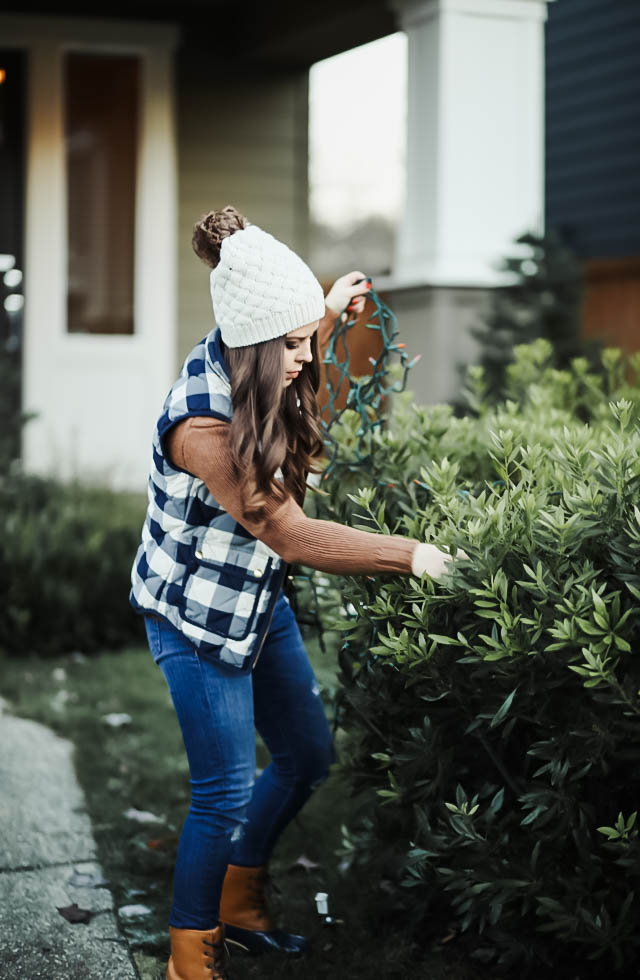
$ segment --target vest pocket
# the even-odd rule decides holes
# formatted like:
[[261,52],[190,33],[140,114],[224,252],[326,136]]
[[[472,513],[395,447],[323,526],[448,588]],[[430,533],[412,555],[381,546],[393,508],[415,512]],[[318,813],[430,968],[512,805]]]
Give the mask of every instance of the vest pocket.
[[238,549],[213,549],[209,546],[203,551],[197,541],[193,546],[192,558],[184,584],[182,615],[186,621],[220,637],[222,644],[226,638],[237,640],[245,639],[254,627],[256,617],[260,610],[260,600],[266,583],[271,577],[272,557],[251,554],[249,567],[240,562],[248,560],[246,553]]

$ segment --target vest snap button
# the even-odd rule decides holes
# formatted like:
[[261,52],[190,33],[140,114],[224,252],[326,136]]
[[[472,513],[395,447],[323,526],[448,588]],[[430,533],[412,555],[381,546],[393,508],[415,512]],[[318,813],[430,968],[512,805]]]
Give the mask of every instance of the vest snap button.
[[195,553],[195,557],[199,560],[201,560],[203,558],[203,554],[201,550],[196,550]]
[[253,571],[254,576],[259,578],[263,575],[264,571],[265,570],[261,567],[256,567]]

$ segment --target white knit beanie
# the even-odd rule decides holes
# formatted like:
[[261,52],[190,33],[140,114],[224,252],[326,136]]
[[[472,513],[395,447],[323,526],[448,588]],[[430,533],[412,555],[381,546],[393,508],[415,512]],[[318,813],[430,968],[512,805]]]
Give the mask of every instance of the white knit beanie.
[[325,309],[322,287],[305,262],[284,244],[255,225],[249,225],[225,238],[221,244],[220,261],[210,274],[210,287],[214,313],[224,343],[231,348],[246,346],[282,336],[289,332],[323,317]]

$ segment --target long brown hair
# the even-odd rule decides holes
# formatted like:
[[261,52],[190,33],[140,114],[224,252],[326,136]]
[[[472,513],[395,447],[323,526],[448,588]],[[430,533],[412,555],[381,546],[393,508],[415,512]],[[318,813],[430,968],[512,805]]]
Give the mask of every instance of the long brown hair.
[[[229,434],[229,445],[234,468],[243,485],[245,500],[244,517],[263,519],[266,499],[270,495],[283,502],[289,493],[302,504],[308,473],[320,470],[315,462],[323,453],[323,444],[317,396],[320,379],[317,339],[314,333],[311,343],[312,360],[288,386],[284,385],[284,362],[285,336],[244,347],[229,348],[221,344],[230,372],[233,413]],[[221,211],[205,213],[195,224],[192,242],[195,253],[213,269],[219,263],[222,239],[249,225],[249,221],[232,207],[228,206]],[[284,481],[277,480],[275,474],[280,468]]]

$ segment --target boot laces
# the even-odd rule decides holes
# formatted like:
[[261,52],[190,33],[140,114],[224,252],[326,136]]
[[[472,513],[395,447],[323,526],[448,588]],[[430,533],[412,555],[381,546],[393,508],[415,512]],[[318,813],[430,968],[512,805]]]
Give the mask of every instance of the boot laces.
[[206,967],[212,971],[212,977],[216,980],[229,980],[226,970],[229,958],[228,949],[223,939],[219,943],[215,943],[206,937],[203,937],[202,941],[204,946],[209,948],[212,952],[206,952],[205,955],[212,958],[205,963]]

